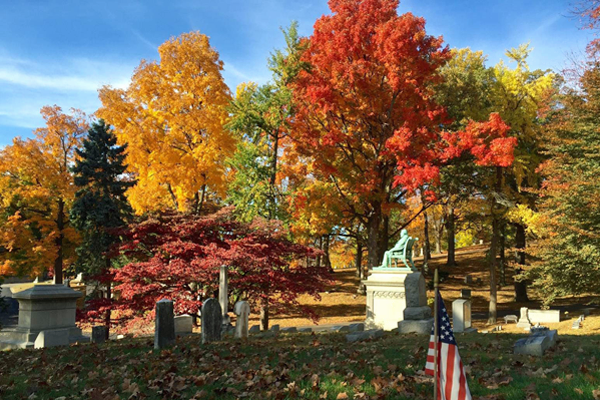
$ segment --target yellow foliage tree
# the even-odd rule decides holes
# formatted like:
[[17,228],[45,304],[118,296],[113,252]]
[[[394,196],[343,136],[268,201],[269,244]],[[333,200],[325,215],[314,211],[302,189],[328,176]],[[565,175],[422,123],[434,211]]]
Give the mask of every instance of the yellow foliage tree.
[[79,145],[88,128],[88,119],[81,111],[73,109],[70,115],[64,114],[59,106],[43,107],[41,113],[46,122],[46,127],[37,129],[33,139],[14,138],[12,145],[6,147],[0,153],[0,195],[3,222],[0,226],[0,242],[4,248],[2,272],[20,275],[31,274],[40,274],[53,267],[56,282],[61,284],[63,266],[71,264],[74,260],[74,249],[78,240],[77,234],[68,221],[68,211],[75,194],[75,188],[72,175],[69,169],[75,159],[75,150]]
[[128,198],[136,212],[153,211],[170,208],[180,210],[200,212],[210,194],[223,196],[226,188],[226,171],[224,161],[235,151],[235,140],[223,126],[228,118],[227,107],[231,99],[229,90],[222,77],[223,64],[217,52],[210,46],[208,37],[198,32],[191,32],[169,40],[158,48],[160,62],[142,61],[134,73],[129,87],[125,90],[105,86],[98,91],[102,106],[97,112],[98,116],[114,127],[114,131],[120,143],[128,145],[127,165],[137,180],[137,185],[128,191]]

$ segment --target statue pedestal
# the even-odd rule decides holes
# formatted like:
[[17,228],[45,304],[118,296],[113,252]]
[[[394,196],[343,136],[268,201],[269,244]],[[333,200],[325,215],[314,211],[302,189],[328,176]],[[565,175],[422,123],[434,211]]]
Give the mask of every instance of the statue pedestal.
[[19,303],[18,327],[0,331],[0,349],[51,347],[59,345],[66,345],[77,342],[89,342],[89,338],[82,335],[81,330],[75,325],[76,301],[83,294],[63,285],[36,285],[31,288],[14,294],[13,298],[17,299]]
[[374,268],[367,280],[363,281],[367,289],[367,314],[365,322],[366,327],[370,329],[375,328],[389,330],[399,327],[399,321],[409,320],[414,321],[426,321],[427,327],[431,316],[431,308],[427,307],[427,302],[424,279],[421,274],[407,269],[393,268]]

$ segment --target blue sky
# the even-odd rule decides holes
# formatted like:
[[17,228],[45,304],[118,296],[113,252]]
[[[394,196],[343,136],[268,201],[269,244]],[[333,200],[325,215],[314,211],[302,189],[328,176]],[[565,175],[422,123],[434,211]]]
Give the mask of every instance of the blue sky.
[[[262,83],[269,79],[266,60],[273,49],[281,47],[283,41],[280,29],[296,19],[299,23],[301,35],[310,35],[315,19],[328,12],[327,2],[323,0],[177,0],[168,1],[148,0],[102,0],[27,0],[3,2],[0,20],[0,145],[9,144],[14,136],[30,136],[33,129],[44,124],[38,112],[42,106],[56,104],[66,109],[73,107],[92,113],[99,105],[96,89],[105,84],[125,88],[134,69],[142,59],[152,60],[157,57],[157,47],[170,37],[194,30],[207,34],[225,64],[224,78],[232,90],[241,82],[250,80]],[[569,0],[514,0],[492,1],[470,0],[405,0],[400,3],[399,13],[410,12],[426,18],[428,33],[443,36],[449,47],[468,47],[488,54],[490,66],[502,58],[504,50],[529,41],[534,50],[530,58],[530,67],[559,70],[565,66],[567,54],[572,51],[581,52],[592,36],[591,32],[579,30],[577,21],[569,17]]]

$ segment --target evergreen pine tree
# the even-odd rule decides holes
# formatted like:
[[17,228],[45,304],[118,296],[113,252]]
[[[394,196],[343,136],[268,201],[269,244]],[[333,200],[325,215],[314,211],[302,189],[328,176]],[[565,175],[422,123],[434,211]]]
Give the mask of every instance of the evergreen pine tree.
[[[116,229],[124,227],[132,214],[132,210],[125,196],[125,191],[136,183],[123,178],[126,168],[124,163],[126,146],[118,146],[116,137],[105,123],[101,120],[92,125],[81,149],[77,149],[78,160],[72,170],[75,176],[74,182],[78,189],[70,214],[72,224],[80,233],[82,237],[81,245],[76,249],[78,257],[75,267],[76,271],[106,284],[106,299],[111,299],[110,278],[107,274],[111,266],[111,260],[106,252],[120,239],[113,233]],[[110,306],[107,306],[105,317],[108,332],[110,321]]]

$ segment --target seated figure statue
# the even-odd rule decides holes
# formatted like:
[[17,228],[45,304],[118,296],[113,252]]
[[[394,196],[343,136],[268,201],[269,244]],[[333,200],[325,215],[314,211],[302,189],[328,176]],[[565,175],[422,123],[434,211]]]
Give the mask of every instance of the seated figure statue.
[[387,268],[391,267],[392,259],[399,259],[403,261],[407,268],[414,269],[415,267],[412,258],[412,246],[417,239],[416,238],[412,238],[408,235],[408,231],[406,229],[402,229],[401,233],[400,238],[393,248],[385,252],[384,255],[381,267],[383,268]]

